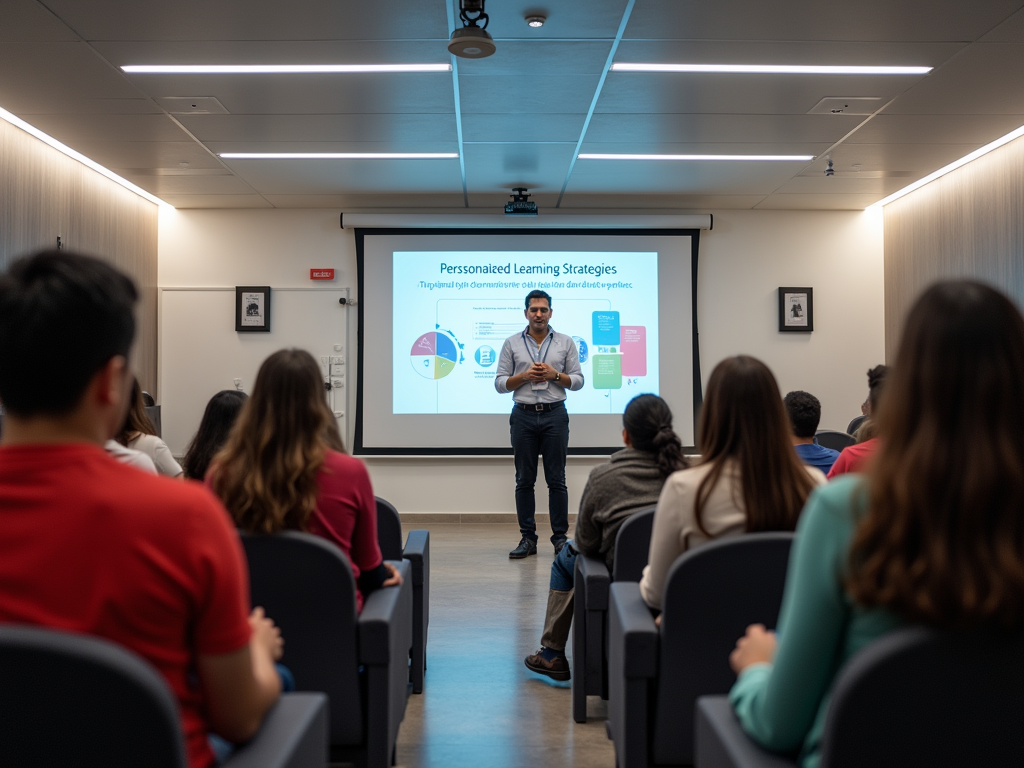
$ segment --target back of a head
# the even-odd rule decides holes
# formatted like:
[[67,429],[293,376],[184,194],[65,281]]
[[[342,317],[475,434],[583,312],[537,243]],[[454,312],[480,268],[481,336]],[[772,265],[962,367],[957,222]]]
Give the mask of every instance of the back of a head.
[[868,370],[867,374],[869,390],[869,394],[867,400],[869,408],[869,413],[875,413],[884,382],[889,372],[889,366],[883,365],[878,365]]
[[317,363],[307,351],[286,348],[269,356],[260,367],[251,395],[217,460],[218,471],[213,485],[240,528],[256,532],[271,532],[285,528],[303,530],[315,506],[317,490],[315,479],[328,449],[341,450],[341,442],[336,423],[326,404],[322,379]]
[[186,477],[202,481],[214,455],[222,448],[248,397],[244,392],[236,390],[222,390],[212,397],[206,407],[198,429],[183,458],[182,465]]
[[671,473],[688,466],[683,454],[681,441],[672,428],[672,413],[667,403],[659,396],[652,394],[642,394],[633,398],[627,405],[623,415],[623,426],[630,438],[633,447],[641,451],[655,454],[658,458],[659,467],[663,476],[667,477]]
[[974,281],[938,282],[920,296],[908,316],[894,365],[886,380],[877,418],[882,443],[871,471],[869,512],[857,531],[851,558],[850,591],[861,604],[884,606],[911,620],[942,627],[991,624],[1024,629],[1024,443],[1024,402],[1019,395],[1024,376],[1024,320],[1010,301],[998,291]]
[[130,395],[128,411],[120,432],[115,438],[121,445],[127,445],[130,440],[140,435],[156,435],[156,430],[146,411],[141,388],[137,378],[133,378],[133,383]]
[[712,463],[712,469],[698,489],[696,502],[698,523],[705,532],[700,514],[727,461],[735,462],[739,470],[748,531],[793,530],[802,507],[813,486],[810,477],[793,450],[789,436],[791,429],[775,378],[766,365],[756,358],[742,355],[725,359],[716,366],[709,380],[698,424],[698,441],[703,463]]
[[[0,280],[0,397],[6,410],[19,417],[63,416],[75,409],[94,375],[115,356],[128,357],[135,332],[133,311],[138,294],[131,280],[113,267],[97,259],[60,251],[45,251],[16,261]],[[61,349],[61,375],[51,375],[53,352]]]
[[819,400],[810,393],[803,391],[792,391],[787,394],[783,401],[794,436],[801,438],[813,438],[819,426],[821,415],[821,405]]

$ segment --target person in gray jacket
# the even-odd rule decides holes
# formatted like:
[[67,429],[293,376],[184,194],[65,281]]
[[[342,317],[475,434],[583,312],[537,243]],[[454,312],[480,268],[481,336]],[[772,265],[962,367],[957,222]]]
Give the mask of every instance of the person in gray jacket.
[[552,564],[547,608],[541,648],[524,660],[527,668],[556,680],[567,680],[571,677],[565,651],[573,613],[573,577],[576,557],[580,553],[604,560],[610,570],[613,566],[615,539],[620,526],[636,511],[656,504],[666,478],[674,472],[687,466],[680,439],[672,429],[672,414],[664,399],[652,394],[641,394],[630,401],[623,414],[623,441],[627,447],[612,454],[608,463],[594,468],[591,472],[581,498],[574,538],[563,547]]

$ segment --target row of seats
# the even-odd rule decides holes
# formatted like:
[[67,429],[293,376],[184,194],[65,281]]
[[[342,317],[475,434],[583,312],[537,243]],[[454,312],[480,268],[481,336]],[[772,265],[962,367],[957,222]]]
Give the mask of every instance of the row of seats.
[[[287,638],[281,662],[293,673],[297,692],[285,694],[268,714],[257,736],[222,764],[227,768],[321,768],[327,761],[352,763],[360,768],[385,768],[394,763],[396,739],[410,693],[423,691],[426,660],[430,563],[428,530],[411,531],[403,545],[399,513],[390,503],[377,498],[378,536],[383,557],[394,562],[402,576],[401,586],[376,590],[367,596],[361,613],[356,613],[356,586],[350,563],[338,547],[318,536],[290,531],[270,535],[240,534],[249,566],[252,604],[263,606]],[[134,653],[102,639],[29,627],[0,626],[0,693],[0,727],[4,763],[21,766],[74,765],[78,766],[186,768],[187,762],[175,698],[159,673]],[[49,727],[60,722],[61,738],[53,739]]]

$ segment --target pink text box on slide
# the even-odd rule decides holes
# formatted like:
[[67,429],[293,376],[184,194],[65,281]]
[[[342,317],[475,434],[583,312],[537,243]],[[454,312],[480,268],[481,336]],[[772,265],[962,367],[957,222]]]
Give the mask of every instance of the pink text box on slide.
[[628,377],[637,376],[646,376],[647,369],[646,326],[621,326],[620,330],[621,334],[620,345],[622,356],[622,376]]

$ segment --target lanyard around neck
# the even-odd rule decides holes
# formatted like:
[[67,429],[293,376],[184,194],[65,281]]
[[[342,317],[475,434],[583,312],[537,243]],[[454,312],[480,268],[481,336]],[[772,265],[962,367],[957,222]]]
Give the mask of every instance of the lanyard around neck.
[[[532,361],[536,363],[544,363],[547,355],[550,350],[551,342],[554,331],[550,329],[548,335],[540,345],[540,349],[535,357],[532,347],[526,339],[527,334],[525,329],[522,334],[523,340]],[[540,350],[543,350],[543,357],[540,356]]]

